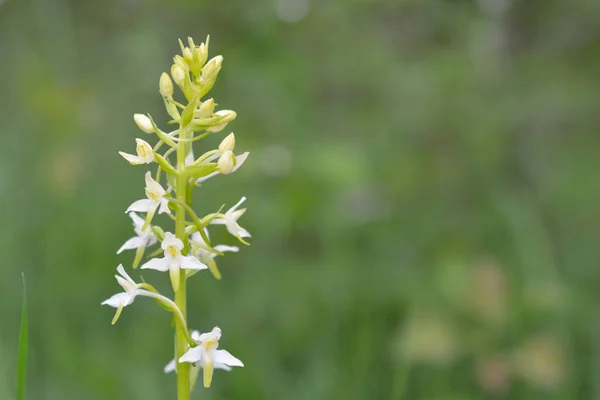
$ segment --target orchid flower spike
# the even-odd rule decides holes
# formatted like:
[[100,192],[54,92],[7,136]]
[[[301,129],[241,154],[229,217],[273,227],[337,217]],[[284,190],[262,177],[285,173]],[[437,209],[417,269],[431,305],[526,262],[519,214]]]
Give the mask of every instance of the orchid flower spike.
[[124,290],[124,292],[118,293],[101,303],[103,305],[108,305],[117,309],[114,317],[112,321],[112,325],[116,323],[124,307],[130,305],[139,294],[144,294],[140,292],[140,287],[125,271],[121,263],[117,268],[119,275],[114,275],[120,285]]
[[132,165],[149,164],[154,161],[154,155],[152,147],[145,141],[136,137],[136,151],[137,155],[134,155],[119,151],[119,154]]
[[150,170],[145,175],[146,188],[145,188],[147,199],[138,200],[131,204],[126,211],[126,213],[132,211],[141,212],[145,212],[151,215],[155,213],[157,208],[159,209],[159,213],[172,213],[168,207],[168,200],[166,197],[167,193],[159,183],[151,177]]
[[[191,253],[201,261],[206,264],[213,275],[217,279],[221,279],[221,275],[214,259],[217,255],[216,253],[208,250],[210,248],[201,236],[199,232],[194,232],[190,238]],[[227,252],[238,252],[239,248],[235,246],[221,245],[217,245],[212,248],[222,253]],[[206,237],[209,237],[208,229],[205,228]]]
[[236,221],[245,213],[246,209],[237,210],[237,207],[241,205],[246,199],[245,197],[242,197],[240,201],[235,205],[225,212],[222,218],[214,218],[209,224],[225,225],[228,232],[232,235],[236,237],[243,243],[247,245],[249,244],[242,239],[246,237],[251,237],[250,233],[245,229],[240,226]]
[[207,269],[208,267],[193,256],[184,256],[180,253],[184,246],[183,242],[170,232],[166,232],[164,239],[161,244],[161,247],[164,251],[164,258],[154,258],[142,265],[140,269],[152,269],[164,272],[169,271],[170,276],[173,289],[176,293],[179,290],[180,270],[185,269],[198,270]]
[[[227,371],[231,371],[233,369],[229,365],[219,362],[214,361],[213,365],[214,369],[219,369]],[[168,373],[172,372],[176,370],[176,362],[173,358],[164,368],[164,373]],[[196,342],[199,346],[201,344],[200,339],[200,332],[196,330],[191,332],[191,336],[192,340]],[[203,368],[203,364],[200,364],[200,367]]]
[[188,350],[179,360],[179,362],[200,363],[204,370],[203,378],[204,382],[204,387],[210,387],[212,380],[213,370],[219,364],[231,367],[237,366],[242,367],[245,365],[238,359],[225,350],[217,350],[222,333],[220,328],[216,327],[209,333],[200,334],[197,341],[199,345]]

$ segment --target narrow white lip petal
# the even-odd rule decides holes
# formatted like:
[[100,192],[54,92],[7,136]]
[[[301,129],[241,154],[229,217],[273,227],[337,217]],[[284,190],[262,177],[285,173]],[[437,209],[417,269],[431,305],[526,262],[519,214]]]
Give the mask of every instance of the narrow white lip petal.
[[201,270],[209,268],[205,265],[206,264],[201,263],[198,259],[192,256],[182,256],[181,259],[181,263],[180,267],[183,269]]
[[188,350],[179,360],[179,362],[185,362],[194,363],[200,361],[202,357],[202,350],[201,346],[197,346]]
[[144,163],[144,161],[138,156],[119,151],[119,153],[124,159],[130,163],[135,165]]
[[232,355],[226,350],[215,350],[214,353],[214,362],[217,363],[217,362],[231,366],[235,366],[242,367],[244,366],[243,362]]
[[122,251],[127,250],[135,249],[144,246],[145,242],[145,240],[138,236],[136,236],[129,239],[118,249],[117,254],[120,254]]
[[173,359],[163,368],[164,373],[168,373],[172,372],[176,370],[176,364],[175,359]]
[[199,184],[204,182],[211,178],[215,177],[215,176],[219,175],[219,172],[214,172],[212,173],[207,175],[203,177],[201,177],[196,180],[196,184]]
[[165,257],[161,258],[154,258],[150,260],[144,264],[139,268],[143,269],[151,269],[163,272],[165,272],[169,270],[169,260]]
[[155,201],[148,199],[142,199],[136,201],[129,206],[125,212],[128,213],[132,211],[141,212],[149,212],[157,207],[158,203]]
[[220,252],[238,252],[239,250],[239,248],[235,246],[223,245],[217,245],[213,248],[216,250]]

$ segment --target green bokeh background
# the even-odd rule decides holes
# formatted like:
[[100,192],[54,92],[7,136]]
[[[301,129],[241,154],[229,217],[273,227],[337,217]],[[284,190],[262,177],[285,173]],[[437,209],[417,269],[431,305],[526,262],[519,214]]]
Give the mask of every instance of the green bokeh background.
[[[596,0],[296,0],[158,1],[0,0],[0,255],[0,399],[12,399],[21,295],[20,273],[26,273],[30,311],[29,400],[174,399],[175,377],[161,373],[174,348],[169,315],[143,299],[126,309],[116,326],[109,325],[114,311],[99,304],[118,289],[112,274],[118,263],[130,264],[132,253],[116,256],[114,251],[133,233],[124,208],[143,195],[143,167],[132,168],[117,155],[118,150],[132,151],[139,133],[130,116],[136,112],[150,112],[163,124],[166,120],[158,90],[158,78],[178,50],[176,38],[211,36],[211,55],[224,54],[224,67],[212,95],[222,107],[236,110],[239,118],[227,129],[236,132],[238,150],[251,152],[247,163],[235,174],[211,180],[195,194],[196,211],[204,214],[248,196],[242,224],[253,234],[251,247],[219,260],[224,279],[218,283],[207,274],[190,281],[189,326],[206,331],[219,324],[224,333],[221,344],[247,364],[231,373],[217,372],[211,390],[195,389],[193,399],[564,399],[600,399],[600,245],[600,3]],[[142,276],[169,293],[167,276],[150,271]],[[210,232],[216,243],[234,244],[235,240],[217,227]],[[201,142],[207,151],[218,144],[218,137]]]

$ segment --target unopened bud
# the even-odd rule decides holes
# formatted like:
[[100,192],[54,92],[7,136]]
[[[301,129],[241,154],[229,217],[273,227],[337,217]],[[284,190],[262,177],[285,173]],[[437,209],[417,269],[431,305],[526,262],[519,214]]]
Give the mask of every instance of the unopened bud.
[[159,84],[159,89],[162,96],[170,98],[173,94],[173,85],[171,79],[168,74],[163,72],[160,77]]
[[210,81],[215,79],[221,67],[223,61],[223,57],[219,55],[211,59],[202,69],[202,76],[206,81]]
[[212,116],[214,111],[215,105],[214,99],[210,98],[202,103],[198,109],[194,112],[194,117],[199,118],[207,118]]
[[227,150],[219,157],[218,164],[218,168],[220,173],[226,175],[224,174],[228,174],[232,172],[235,165],[235,157],[232,151],[231,150]]
[[184,69],[179,65],[178,64],[174,64],[171,68],[171,75],[173,79],[173,80],[178,86],[182,87],[184,86],[186,73]]
[[218,147],[219,152],[223,154],[227,151],[233,151],[235,147],[235,136],[233,132],[227,136],[223,139]]
[[211,127],[207,128],[207,130],[214,133],[219,132],[223,130],[227,124],[235,119],[237,114],[231,110],[221,110],[215,113],[215,117],[219,117],[218,121],[217,119],[218,124]]
[[150,120],[146,115],[140,114],[134,114],[134,120],[138,127],[144,132],[149,133],[153,133],[154,129]]

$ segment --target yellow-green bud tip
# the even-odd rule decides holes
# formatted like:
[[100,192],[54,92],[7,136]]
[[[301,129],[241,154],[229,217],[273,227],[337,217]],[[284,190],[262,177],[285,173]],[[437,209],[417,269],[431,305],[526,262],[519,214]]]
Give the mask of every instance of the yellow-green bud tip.
[[159,84],[159,90],[162,96],[164,97],[171,98],[173,94],[173,85],[171,79],[168,74],[163,72],[160,77]]

